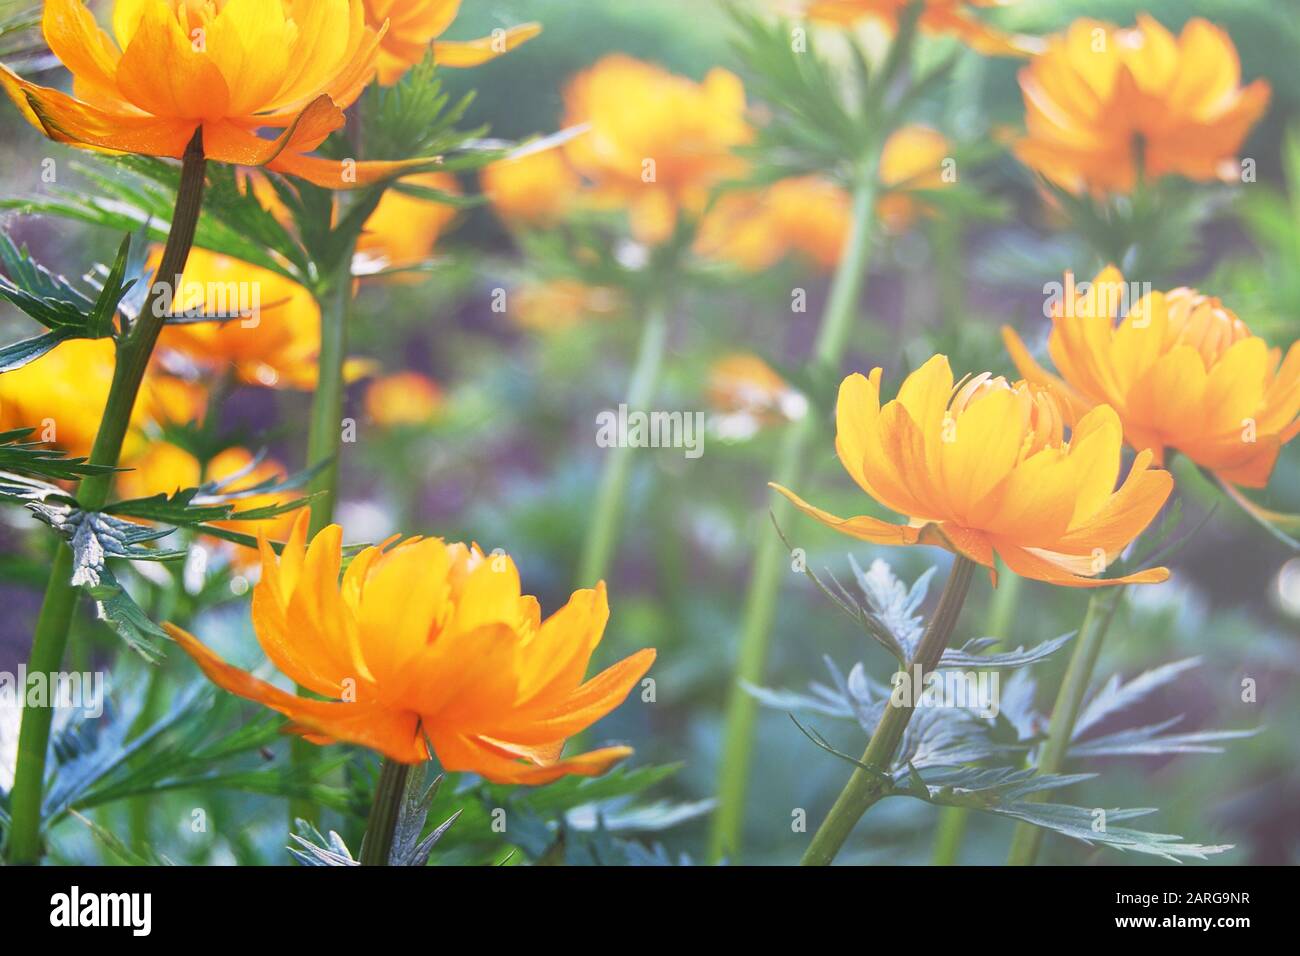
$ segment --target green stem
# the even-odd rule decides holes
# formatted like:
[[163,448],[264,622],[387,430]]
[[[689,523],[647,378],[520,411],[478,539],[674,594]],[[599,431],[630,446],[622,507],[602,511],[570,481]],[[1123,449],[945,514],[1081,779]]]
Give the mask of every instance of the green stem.
[[[912,694],[906,703],[896,705],[891,701],[887,704],[857,768],[813,838],[800,864],[806,866],[823,866],[831,863],[866,810],[886,794],[888,769],[912,715],[917,694]],[[960,555],[955,558],[937,608],[927,625],[908,669],[910,673],[919,667],[921,681],[935,668],[948,644],[969,588],[976,564]]]
[[[1009,646],[1011,624],[1022,587],[1022,580],[1019,576],[1008,573],[1004,568],[990,604],[986,635],[997,639],[1005,650]],[[948,866],[956,865],[964,839],[971,811],[967,807],[941,807],[937,828],[932,861],[933,865]]]
[[[743,688],[742,682],[758,683],[762,680],[781,575],[788,557],[778,536],[764,533],[758,545],[744,605],[736,673],[728,701],[718,788],[718,808],[713,818],[709,856],[715,862],[737,855],[740,849],[745,800],[751,763],[757,703]],[[866,277],[871,248],[876,192],[876,170],[873,163],[859,175],[853,198],[852,228],[834,277],[814,349],[814,370],[823,380],[838,372]],[[816,415],[810,414],[787,427],[779,450],[772,480],[786,487],[798,487],[808,458],[808,449],[821,428]],[[772,509],[779,525],[790,515],[790,505],[781,498]]]
[[382,763],[380,775],[361,849],[359,862],[364,866],[384,866],[389,865],[395,830],[398,820],[411,766],[385,758]]
[[[309,538],[313,537],[333,521],[338,495],[346,383],[345,367],[348,344],[348,320],[352,299],[352,250],[350,246],[337,263],[325,289],[318,297],[321,315],[320,346],[317,383],[310,412],[307,457],[307,467],[320,469],[309,484],[308,491],[313,497],[310,507]],[[295,736],[290,743],[290,763],[295,776],[305,783],[316,757],[315,745]],[[288,828],[292,833],[297,819],[303,819],[315,826],[319,823],[319,809],[309,797],[292,797],[288,807]],[[298,695],[306,697],[307,691],[299,686]]]
[[[1091,598],[1051,715],[1047,737],[1036,764],[1039,774],[1057,774],[1063,767],[1081,705],[1092,678],[1104,638],[1121,602],[1125,586],[1120,585],[1094,594]],[[1021,822],[1014,831],[1008,858],[1008,865],[1033,865],[1041,846],[1044,830]],[[1033,802],[1041,802],[1047,798],[1047,791],[1040,791],[1025,798]]]
[[[592,517],[582,549],[577,582],[580,587],[590,587],[607,576],[614,551],[634,449],[621,445],[607,450]],[[630,411],[644,410],[653,400],[661,369],[667,337],[667,312],[662,300],[654,300],[648,307],[626,403]]]
[[[170,231],[155,279],[140,314],[117,343],[114,372],[106,404],[89,459],[92,463],[116,468],[140,388],[157,340],[172,305],[176,277],[182,274],[194,239],[202,203],[206,166],[200,127],[184,152],[179,187]],[[6,856],[11,864],[36,864],[42,856],[41,809],[46,760],[53,710],[47,707],[23,707],[13,789],[10,796],[12,818]],[[72,585],[73,557],[67,545],[59,545],[50,573],[35,632],[27,672],[48,674],[59,670],[63,660],[79,590]],[[101,510],[110,497],[112,473],[84,478],[76,495],[83,511]]]

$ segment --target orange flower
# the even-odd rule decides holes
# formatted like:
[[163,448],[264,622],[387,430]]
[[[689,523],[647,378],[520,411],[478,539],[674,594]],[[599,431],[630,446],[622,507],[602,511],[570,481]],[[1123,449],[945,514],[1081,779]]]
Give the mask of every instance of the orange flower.
[[743,269],[754,272],[765,270],[789,254],[798,255],[823,271],[831,270],[837,262],[851,226],[850,199],[838,185],[822,177],[804,176],[781,180],[762,190],[727,193],[720,198],[701,220],[695,248],[698,254],[731,262]]
[[480,174],[482,189],[501,218],[507,222],[541,226],[557,222],[571,209],[580,189],[580,180],[559,149],[543,149],[516,158],[499,161],[484,168]]
[[1251,127],[1267,109],[1270,87],[1263,79],[1242,88],[1238,55],[1227,33],[1201,18],[1189,19],[1178,39],[1150,16],[1139,15],[1136,28],[1124,29],[1089,19],[1076,20],[1064,34],[1049,39],[1047,50],[1021,71],[1019,79],[1026,107],[1027,135],[1015,152],[1027,166],[1068,191],[1100,195],[1132,192],[1140,174],[1149,180],[1175,174],[1202,182],[1230,173],[1236,178],[1235,156]]
[[1101,402],[1113,407],[1121,419],[1127,442],[1136,449],[1150,449],[1157,463],[1163,462],[1166,449],[1178,450],[1231,483],[1253,488],[1266,486],[1281,446],[1300,433],[1300,342],[1293,342],[1283,362],[1281,349],[1271,348],[1218,300],[1185,288],[1139,295],[1132,292],[1117,269],[1108,266],[1091,284],[1076,285],[1067,273],[1062,300],[1054,308],[1048,350],[1061,377],[1049,373],[1034,360],[1017,334],[1006,326],[1002,335],[1017,367],[1029,380],[1049,384],[1070,403],[1072,414],[1079,416]]
[[433,41],[449,28],[459,12],[462,0],[365,0],[366,19],[372,29],[383,36],[377,65],[380,82],[387,85],[395,84],[409,68],[423,60],[431,44],[435,62],[442,67],[472,67],[488,61],[515,48],[541,32],[540,24],[530,23],[494,32],[491,36],[471,41]]
[[[204,249],[194,248],[189,256],[173,310],[197,315],[241,313],[242,318],[166,325],[159,339],[159,347],[180,353],[202,369],[220,371],[231,368],[244,383],[273,387],[309,389],[315,386],[320,342],[320,309],[309,290],[271,270]],[[150,268],[156,268],[161,255],[156,251]]]
[[[113,12],[114,42],[80,0],[46,0],[43,19],[44,36],[53,52],[74,75],[75,98],[53,89],[35,85],[0,66],[0,83],[28,121],[56,141],[90,148],[179,158],[199,128],[207,158],[245,166],[263,166],[301,177],[326,188],[354,188],[400,173],[402,163],[343,163],[307,155],[344,124],[343,109],[354,102],[374,74],[380,34],[367,27],[361,0],[117,0]],[[276,140],[257,136],[261,129],[283,130]]]
[[525,286],[513,292],[514,303],[509,312],[516,324],[523,328],[547,332],[571,328],[591,319],[607,319],[621,311],[621,301],[616,290],[606,287],[590,286],[573,279],[559,279]]
[[597,200],[628,211],[633,234],[641,243],[658,244],[670,238],[682,214],[694,217],[704,209],[711,189],[723,180],[743,172],[744,164],[731,150],[753,138],[745,116],[744,86],[733,73],[714,67],[699,84],[654,65],[613,53],[573,79],[565,94],[567,126],[590,124],[588,131],[565,144],[568,157],[579,172],[593,181]]
[[[1038,48],[1035,38],[1008,35],[982,22],[972,9],[1010,5],[1015,0],[924,0],[924,7],[919,20],[920,29],[930,33],[955,35],[976,51],[988,54],[1018,56],[1033,52]],[[892,30],[896,30],[900,17],[914,0],[806,0],[807,14],[813,20],[848,26],[866,17],[881,22]]]
[[608,609],[604,584],[576,592],[565,607],[543,621],[536,598],[522,594],[516,566],[505,554],[485,555],[476,547],[423,538],[366,549],[354,558],[341,578],[341,529],[333,524],[306,545],[307,515],[300,516],[279,559],[263,539],[261,581],[254,590],[252,616],[259,643],[280,672],[328,700],[307,699],[277,688],[225,663],[193,636],[169,624],[168,631],[214,682],[231,692],[266,705],[291,718],[290,728],[315,743],[342,741],[368,746],[397,761],[411,764],[427,759],[425,734],[445,770],[476,772],[495,782],[539,784],[570,774],[597,775],[631,752],[629,747],[611,747],[565,758],[560,756],[565,741],[617,707],[650,667],[656,652],[646,648],[584,682],[583,675],[604,631]]
[[[428,260],[437,241],[458,216],[458,210],[452,205],[407,194],[398,189],[388,189],[367,221],[357,244],[357,251],[364,264],[359,271],[408,269]],[[430,188],[451,195],[460,195],[461,191],[456,178],[450,174],[433,172],[413,175],[403,181],[408,184]]]
[[442,390],[434,381],[416,372],[407,371],[379,378],[370,383],[365,394],[365,408],[372,421],[384,428],[426,424],[436,419],[445,402]]
[[[115,368],[116,348],[110,339],[74,339],[62,343],[35,361],[0,376],[0,429],[35,428],[32,440],[47,443],[77,457],[88,456],[103,414]],[[202,416],[204,399],[200,389],[152,369],[146,376],[132,416],[132,426],[123,448],[128,454],[144,445],[140,431],[148,422],[188,422]]]
[[920,214],[929,214],[930,210],[923,200],[908,193],[918,190],[935,190],[943,188],[951,182],[944,176],[943,163],[952,156],[948,139],[939,132],[923,125],[913,124],[898,129],[888,138],[882,150],[879,172],[880,180],[887,190],[877,203],[877,214],[887,230],[897,233],[907,230]]
[[1047,388],[982,374],[955,384],[946,356],[936,355],[904,380],[897,399],[880,405],[880,369],[847,377],[838,391],[836,448],[841,462],[862,490],[882,505],[909,518],[900,526],[868,516],[840,518],[812,506],[785,488],[774,486],[804,512],[839,532],[877,544],[933,544],[993,569],[995,552],[1015,574],[1065,586],[1092,587],[1121,583],[1153,583],[1168,579],[1167,568],[1154,568],[1119,578],[1095,579],[1151,521],[1173,489],[1169,473],[1151,469],[1152,453],[1139,452],[1121,488],[1115,489],[1121,465],[1122,432],[1118,417],[1109,406],[1097,406],[1075,425],[1066,441],[1063,411]]

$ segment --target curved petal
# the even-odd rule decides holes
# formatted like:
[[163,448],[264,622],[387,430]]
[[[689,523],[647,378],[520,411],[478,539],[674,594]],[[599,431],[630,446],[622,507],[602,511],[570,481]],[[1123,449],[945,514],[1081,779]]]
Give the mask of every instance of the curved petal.
[[435,62],[441,67],[462,68],[477,66],[508,52],[540,34],[542,27],[537,23],[527,23],[504,30],[497,31],[491,36],[470,41],[434,41],[433,48]]
[[1105,579],[1084,577],[1076,574],[1062,565],[1048,560],[1014,544],[995,540],[994,547],[997,553],[1010,570],[1022,577],[1062,586],[1082,588],[1093,588],[1132,583],[1160,583],[1169,579],[1169,569],[1162,567],[1151,568],[1122,577]]
[[813,506],[788,489],[770,482],[771,487],[789,499],[797,508],[830,528],[858,539],[880,544],[893,545],[916,544],[918,535],[917,529],[904,525],[897,525],[868,516],[858,516],[845,519],[831,514]]

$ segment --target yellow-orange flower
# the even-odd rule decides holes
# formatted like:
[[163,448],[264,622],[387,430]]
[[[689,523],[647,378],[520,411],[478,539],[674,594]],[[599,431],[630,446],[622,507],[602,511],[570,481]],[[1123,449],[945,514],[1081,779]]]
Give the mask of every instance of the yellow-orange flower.
[[299,518],[280,558],[262,541],[262,577],[253,594],[253,625],[263,650],[281,672],[327,700],[307,699],[277,688],[225,663],[195,638],[170,624],[167,630],[213,681],[231,692],[266,705],[291,718],[291,728],[317,744],[341,740],[372,748],[399,762],[414,763],[427,759],[425,735],[446,771],[473,771],[497,782],[537,784],[569,774],[597,775],[630,753],[630,747],[611,747],[562,758],[565,741],[617,707],[650,667],[656,652],[642,649],[589,680],[582,679],[609,617],[604,584],[576,592],[565,606],[544,621],[535,597],[522,594],[517,570],[510,557],[436,539],[418,539],[365,549],[341,575],[341,529],[330,525],[306,545],[306,515]]
[[[429,258],[438,240],[457,217],[459,211],[452,205],[405,193],[398,189],[389,189],[383,196],[366,223],[357,243],[357,252],[365,264],[360,271],[377,270],[403,270],[421,264]],[[450,195],[460,195],[461,191],[455,176],[437,172],[412,175],[403,182],[416,186],[421,186]]]
[[937,190],[949,185],[951,180],[945,177],[944,162],[951,157],[951,145],[942,133],[922,125],[914,124],[899,128],[889,136],[882,150],[879,171],[880,180],[886,191],[877,202],[877,215],[890,232],[902,232],[911,226],[918,216],[930,212],[929,206],[912,192],[920,190]]
[[763,427],[802,417],[807,411],[807,401],[804,395],[792,386],[763,359],[750,353],[731,353],[717,360],[710,368],[707,389],[708,402],[719,414],[714,423],[716,429],[726,438],[748,438]]
[[540,33],[540,25],[531,23],[496,31],[491,36],[470,41],[434,41],[450,27],[460,10],[461,0],[365,0],[366,17],[371,28],[378,33],[383,31],[378,63],[380,83],[393,84],[412,66],[423,60],[431,44],[435,62],[443,67],[472,67],[504,54]]
[[378,378],[369,384],[365,396],[365,407],[371,420],[382,427],[389,428],[411,425],[421,425],[435,420],[443,407],[445,401],[442,389],[432,379],[412,371],[406,371]]
[[1300,433],[1300,342],[1292,342],[1284,361],[1280,348],[1271,348],[1218,300],[1184,287],[1167,292],[1132,290],[1117,269],[1108,266],[1091,284],[1076,284],[1067,273],[1063,296],[1053,309],[1048,351],[1061,377],[1049,373],[1033,359],[1016,332],[1004,327],[1003,338],[1021,374],[1033,381],[1049,384],[1068,401],[1077,416],[1104,402],[1118,412],[1128,443],[1136,449],[1150,449],[1159,464],[1167,449],[1178,450],[1231,483],[1251,487],[1266,486],[1281,446]]
[[[924,7],[919,20],[920,28],[929,33],[955,35],[972,48],[983,53],[997,55],[1024,55],[1037,49],[1038,45],[1034,38],[1009,35],[983,22],[973,9],[1010,5],[1015,0],[924,0]],[[914,0],[806,0],[807,15],[813,20],[848,26],[862,19],[872,19],[883,23],[890,29],[896,29],[900,18]]]
[[1015,574],[1055,584],[1089,588],[1118,583],[1152,583],[1168,579],[1167,568],[1152,568],[1123,577],[1098,580],[1099,575],[1150,522],[1173,489],[1169,473],[1151,468],[1152,453],[1139,452],[1122,486],[1115,490],[1121,464],[1122,432],[1117,414],[1106,405],[1097,406],[1074,425],[1066,441],[1064,414],[1049,389],[1023,382],[1011,383],[985,373],[955,384],[946,356],[936,355],[905,379],[896,399],[880,405],[880,369],[847,377],[838,396],[836,449],[841,462],[862,490],[884,506],[908,518],[902,526],[868,516],[840,518],[812,506],[787,489],[774,486],[804,512],[839,532],[881,545],[933,544],[993,569],[995,553]]
[[789,255],[796,255],[823,271],[834,268],[851,226],[850,198],[840,186],[820,176],[802,176],[781,180],[761,190],[728,193],[722,196],[701,219],[695,249],[702,256],[724,260],[748,271],[762,271]]
[[[270,270],[204,249],[194,248],[189,256],[176,297],[174,311],[196,315],[208,314],[241,315],[225,320],[166,325],[158,340],[160,348],[180,353],[200,368],[222,372],[229,368],[245,383],[270,387],[311,389],[317,380],[320,339],[320,309],[308,289]],[[153,257],[154,268],[160,259],[159,251]]]
[[483,191],[500,217],[507,222],[541,226],[557,222],[571,209],[579,193],[580,180],[560,149],[544,149],[494,163],[484,168],[480,175]]
[[1074,22],[1063,35],[1050,38],[1047,49],[1020,72],[1020,84],[1025,101],[1027,136],[1016,147],[1017,156],[1032,169],[1065,189],[1102,195],[1132,191],[1140,175],[1150,180],[1173,174],[1204,182],[1240,170],[1230,169],[1249,130],[1267,108],[1271,89],[1262,79],[1242,88],[1238,55],[1227,33],[1202,18],[1190,19],[1177,39],[1153,18],[1143,15],[1130,30],[1086,18]]
[[[350,165],[307,155],[344,123],[343,110],[354,102],[374,74],[381,34],[367,27],[362,0],[115,0],[112,37],[102,30],[82,0],[46,0],[42,24],[49,48],[73,74],[75,97],[28,82],[0,66],[0,84],[29,122],[56,141],[90,148],[180,158],[197,130],[201,129],[205,154],[209,159],[247,166],[262,166],[299,176],[327,188],[353,188],[396,174],[404,165],[379,162]],[[263,129],[284,131],[274,140],[257,135]]]
[[606,319],[617,314],[623,306],[617,291],[608,287],[588,285],[574,279],[557,279],[523,286],[513,293],[513,303],[507,311],[519,327],[545,332],[552,332],[573,327],[592,319]]
[[705,207],[710,190],[724,179],[740,174],[745,166],[732,149],[750,141],[753,133],[746,119],[743,85],[737,76],[720,68],[711,69],[701,84],[621,54],[611,54],[574,78],[565,92],[566,126],[590,124],[587,131],[566,143],[566,151],[575,168],[594,183],[594,199],[628,211],[633,235],[640,241],[656,245],[670,238],[681,216],[696,217]]
[[[115,368],[116,348],[110,339],[75,339],[64,342],[35,361],[0,376],[0,429],[35,428],[32,440],[46,442],[76,457],[88,456],[103,414]],[[124,455],[144,446],[140,429],[150,422],[186,423],[201,416],[203,408],[202,391],[182,381],[151,369],[145,378],[132,417],[132,426],[124,445]]]

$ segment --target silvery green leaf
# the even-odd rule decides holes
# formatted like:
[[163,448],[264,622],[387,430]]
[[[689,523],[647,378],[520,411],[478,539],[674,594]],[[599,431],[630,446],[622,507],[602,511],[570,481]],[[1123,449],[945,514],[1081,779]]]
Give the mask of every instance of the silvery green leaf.
[[422,840],[421,835],[426,824],[430,809],[444,779],[441,773],[426,787],[424,783],[427,775],[428,764],[420,764],[409,771],[395,828],[389,856],[389,866],[425,866],[434,846],[461,814],[459,809]]
[[996,638],[975,638],[963,644],[961,648],[949,648],[944,651],[939,664],[939,668],[1017,668],[1044,660],[1066,645],[1074,637],[1076,632],[1070,632],[1055,638],[1045,641],[1027,650],[1023,645],[1011,651],[989,654],[980,653],[999,642]]
[[863,571],[851,555],[849,560],[859,587],[866,601],[865,616],[869,632],[902,662],[911,661],[924,630],[924,620],[918,611],[926,596],[930,582],[937,569],[933,566],[920,575],[909,588],[895,575],[889,565],[881,559],[874,560],[867,572]]
[[98,614],[130,647],[150,663],[157,663],[163,656],[159,641],[168,640],[168,636],[145,612],[119,583],[107,567],[102,567],[98,573],[99,580],[96,585],[84,587],[88,594],[95,600]]
[[675,862],[670,856],[663,844],[657,842],[648,847],[630,841],[625,848],[628,866],[693,866],[694,862],[686,852],[682,852]]
[[1119,674],[1114,675],[1092,695],[1085,705],[1075,724],[1073,738],[1078,740],[1089,729],[1097,725],[1111,715],[1119,712],[1136,703],[1158,688],[1169,683],[1182,673],[1199,665],[1200,657],[1193,657],[1165,664],[1144,672],[1128,682],[1123,682]]
[[991,738],[989,722],[975,711],[967,708],[945,707],[920,707],[915,712],[905,731],[899,751],[894,760],[893,771],[896,779],[903,779],[910,768],[950,767],[981,762],[1015,753],[1023,753],[1025,748],[997,743]]
[[786,712],[807,713],[851,719],[854,715],[852,708],[846,703],[831,703],[819,698],[794,692],[762,688],[741,679],[740,686],[763,706]]
[[707,799],[698,801],[679,803],[663,800],[622,808],[590,804],[574,808],[566,813],[566,823],[572,829],[585,832],[595,830],[599,820],[609,832],[649,832],[666,830],[710,813],[716,807],[716,800]]
[[307,821],[300,818],[296,820],[296,832],[289,835],[296,845],[288,847],[290,854],[304,866],[360,866],[337,831],[330,831],[328,839],[320,834],[316,827]]
[[1005,720],[1015,730],[1017,739],[1021,741],[1030,741],[1045,735],[1048,725],[1047,717],[1035,709],[1036,682],[1028,669],[1013,671],[1002,683],[1001,688],[999,717]]
[[1069,757],[1126,756],[1140,756],[1197,753],[1223,753],[1222,742],[1254,736],[1259,730],[1216,730],[1166,734],[1162,732],[1184,719],[1180,716],[1162,722],[1122,731],[1084,741],[1073,740],[1069,749]]
[[[1180,836],[1148,832],[1110,825],[1156,812],[1152,808],[1117,809],[1087,808],[1061,804],[1032,802],[1024,799],[1028,794],[1061,788],[1093,778],[1094,774],[1035,775],[1033,770],[959,768],[947,771],[931,771],[924,776],[930,803],[967,808],[1019,820],[1089,844],[1103,845],[1114,849],[1152,855],[1173,861],[1186,857],[1200,859],[1231,849],[1230,845],[1205,845],[1184,843]],[[915,795],[914,780],[909,780],[895,790],[896,795]]]

